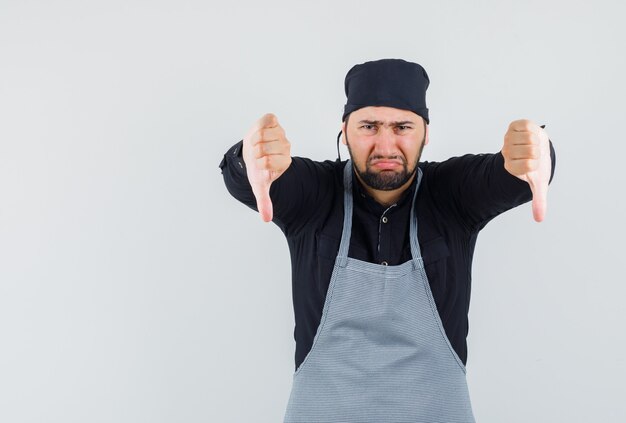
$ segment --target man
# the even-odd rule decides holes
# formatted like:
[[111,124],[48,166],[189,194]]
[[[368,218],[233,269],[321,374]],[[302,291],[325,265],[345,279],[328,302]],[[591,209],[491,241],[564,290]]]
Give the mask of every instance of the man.
[[227,188],[235,198],[261,213],[263,221],[274,221],[286,235],[292,258],[292,289],[295,318],[296,370],[284,422],[474,422],[465,375],[472,256],[478,233],[494,216],[532,199],[535,221],[545,219],[547,188],[554,171],[555,153],[545,131],[530,120],[516,120],[509,125],[501,152],[494,154],[465,155],[440,162],[419,162],[422,150],[429,141],[428,130],[429,118],[424,95],[430,82],[426,71],[418,64],[396,59],[383,59],[354,66],[345,77],[346,99],[340,137],[349,150],[351,160],[318,162],[290,155],[290,145],[275,115],[265,114],[225,156],[220,165]]

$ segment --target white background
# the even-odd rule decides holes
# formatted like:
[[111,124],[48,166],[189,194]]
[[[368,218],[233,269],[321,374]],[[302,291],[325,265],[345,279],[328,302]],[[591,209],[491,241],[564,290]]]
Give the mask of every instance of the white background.
[[625,52],[624,5],[617,1],[316,1],[211,2],[207,1],[0,1],[0,420],[4,422],[281,422],[290,390],[294,361],[293,323],[289,253],[281,231],[227,194],[218,166],[223,155],[264,112],[275,112],[292,143],[292,154],[320,160],[336,158],[335,142],[344,102],[343,79],[352,64],[395,56],[423,64],[429,75],[430,141],[422,160],[438,161],[462,153],[499,152],[509,122],[524,117],[544,125],[557,150],[556,176],[549,190],[547,221],[534,223],[529,202],[497,218],[480,233],[474,258],[468,364],[468,380],[477,422],[626,422],[624,300],[624,142]]

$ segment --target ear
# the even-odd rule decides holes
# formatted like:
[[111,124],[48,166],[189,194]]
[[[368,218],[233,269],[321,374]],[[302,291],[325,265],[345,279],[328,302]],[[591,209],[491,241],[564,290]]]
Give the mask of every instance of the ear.
[[346,123],[347,122],[343,121],[341,126],[341,130],[343,134],[341,141],[343,145],[347,145],[346,140],[346,133],[347,129],[346,127]]
[[427,124],[425,124],[425,138],[424,145],[427,145],[429,142],[429,125]]

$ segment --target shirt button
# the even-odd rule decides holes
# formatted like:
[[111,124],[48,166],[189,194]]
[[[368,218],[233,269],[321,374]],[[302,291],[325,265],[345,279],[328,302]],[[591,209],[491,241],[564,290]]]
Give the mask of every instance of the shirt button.
[[389,222],[388,221],[388,218],[385,216],[382,217],[382,222],[385,223]]
[[385,266],[389,265],[388,264],[388,262],[386,261],[382,261],[381,264]]

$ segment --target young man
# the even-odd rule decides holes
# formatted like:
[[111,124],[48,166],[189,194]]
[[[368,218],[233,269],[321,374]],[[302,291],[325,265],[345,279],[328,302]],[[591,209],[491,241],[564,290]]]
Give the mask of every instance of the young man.
[[542,221],[545,216],[547,188],[554,172],[555,154],[546,132],[530,120],[516,120],[509,125],[501,152],[493,154],[464,155],[441,162],[420,162],[421,151],[428,142],[428,110],[424,96],[430,81],[423,66],[397,59],[385,59],[356,65],[347,74],[345,84],[347,99],[340,136],[350,152],[350,161],[316,161],[290,156],[290,145],[275,115],[263,115],[245,137],[228,151],[220,164],[227,188],[235,198],[259,212],[264,221],[274,221],[285,234],[291,251],[293,303],[295,316],[296,370],[284,422],[474,422],[465,375],[472,257],[478,233],[494,216],[533,199],[534,220]]

